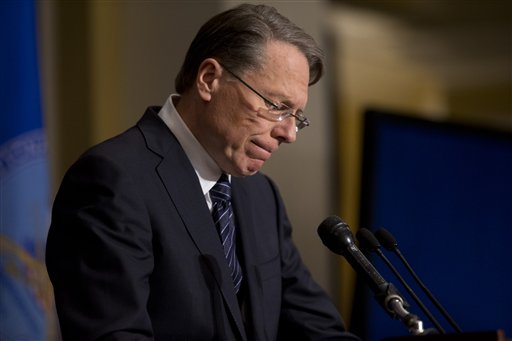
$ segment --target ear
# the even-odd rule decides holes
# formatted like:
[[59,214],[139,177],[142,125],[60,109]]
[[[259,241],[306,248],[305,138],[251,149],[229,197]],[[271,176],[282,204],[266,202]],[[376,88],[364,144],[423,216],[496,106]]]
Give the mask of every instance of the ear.
[[219,80],[222,74],[222,68],[216,60],[212,58],[208,58],[203,61],[200,65],[197,73],[196,84],[199,96],[205,101],[210,101],[213,93],[218,86]]

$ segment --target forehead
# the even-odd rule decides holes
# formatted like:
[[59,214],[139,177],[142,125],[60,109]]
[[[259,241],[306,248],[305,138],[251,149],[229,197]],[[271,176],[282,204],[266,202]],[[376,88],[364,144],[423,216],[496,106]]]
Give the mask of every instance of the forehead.
[[261,69],[247,74],[264,87],[262,89],[267,95],[274,96],[276,100],[282,101],[286,100],[298,107],[304,106],[307,100],[307,96],[309,80],[309,66],[306,58],[298,48],[291,44],[278,41],[272,41],[266,44],[265,53],[266,57]]

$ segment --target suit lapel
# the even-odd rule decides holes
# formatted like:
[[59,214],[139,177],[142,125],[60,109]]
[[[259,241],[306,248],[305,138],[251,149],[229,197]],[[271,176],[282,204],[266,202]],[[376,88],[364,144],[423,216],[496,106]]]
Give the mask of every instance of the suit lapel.
[[233,286],[230,271],[227,265],[220,240],[206,203],[194,169],[180,145],[174,136],[156,115],[158,111],[153,108],[148,110],[139,123],[139,127],[146,138],[148,148],[162,157],[162,161],[157,167],[156,172],[161,180],[177,210],[191,238],[201,253],[216,263],[209,266],[221,292],[225,302],[237,326],[242,339],[246,339],[242,318]]
[[262,300],[263,289],[261,279],[256,268],[256,259],[257,249],[255,232],[258,230],[250,207],[250,199],[249,194],[243,184],[243,179],[232,177],[233,204],[239,239],[237,243],[241,248],[243,253],[242,262],[242,266],[245,271],[248,295],[250,303],[248,316],[251,320],[252,334],[254,340],[262,340],[266,338],[263,334],[264,328]]

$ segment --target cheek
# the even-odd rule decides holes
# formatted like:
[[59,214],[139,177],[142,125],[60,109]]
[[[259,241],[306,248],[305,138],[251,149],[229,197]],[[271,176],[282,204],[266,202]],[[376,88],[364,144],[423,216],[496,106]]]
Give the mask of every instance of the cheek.
[[250,142],[251,137],[262,134],[265,132],[264,128],[259,121],[254,119],[249,113],[241,111],[237,111],[232,113],[226,113],[222,119],[217,122],[217,126],[219,129],[218,133],[222,136],[226,149],[230,149],[234,151],[241,151],[245,150]]
[[233,129],[232,133],[228,136],[226,136],[224,152],[223,153],[223,160],[224,164],[221,164],[221,168],[236,176],[244,176],[251,175],[258,171],[263,166],[262,162],[251,157],[251,147],[250,136],[244,129]]
[[227,132],[224,136],[225,140],[224,141],[225,150],[228,157],[233,158],[237,157],[240,158],[241,156],[246,154],[247,147],[249,139],[248,134],[246,134],[244,129],[240,128],[234,128]]

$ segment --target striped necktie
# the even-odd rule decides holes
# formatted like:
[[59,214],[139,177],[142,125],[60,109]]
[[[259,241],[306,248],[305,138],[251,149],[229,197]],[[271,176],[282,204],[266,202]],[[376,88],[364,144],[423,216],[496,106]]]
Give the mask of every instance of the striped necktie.
[[233,210],[231,204],[231,189],[227,174],[222,174],[215,186],[210,191],[210,195],[212,202],[212,215],[216,226],[223,246],[226,259],[230,268],[235,290],[238,294],[242,281],[242,271],[236,255],[236,237]]

